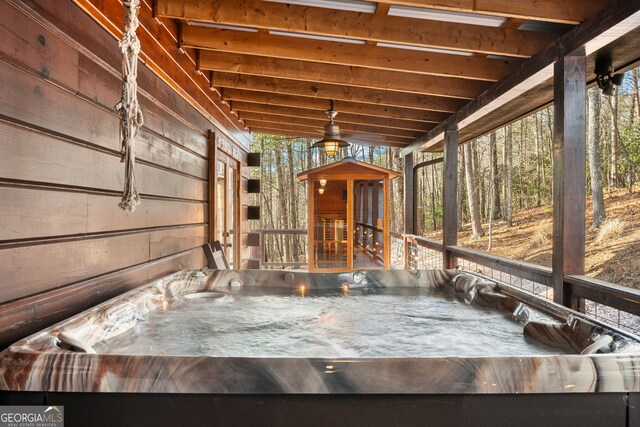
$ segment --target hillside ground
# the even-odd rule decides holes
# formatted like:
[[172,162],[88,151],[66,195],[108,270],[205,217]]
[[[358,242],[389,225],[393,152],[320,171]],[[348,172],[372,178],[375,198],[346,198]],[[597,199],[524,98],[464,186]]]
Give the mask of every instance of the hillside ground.
[[[585,266],[587,275],[611,282],[640,289],[640,185],[631,194],[622,189],[604,193],[607,221],[599,229],[591,230],[592,218],[591,198],[587,199],[587,214],[586,253]],[[458,234],[458,245],[507,258],[527,261],[536,264],[550,267],[552,260],[551,252],[552,236],[552,205],[513,212],[513,227],[507,227],[505,222],[499,219],[493,223],[492,250],[488,251],[488,223],[483,224],[485,236],[477,240],[471,240],[471,225],[466,223]],[[441,231],[425,234],[428,239],[441,240]]]

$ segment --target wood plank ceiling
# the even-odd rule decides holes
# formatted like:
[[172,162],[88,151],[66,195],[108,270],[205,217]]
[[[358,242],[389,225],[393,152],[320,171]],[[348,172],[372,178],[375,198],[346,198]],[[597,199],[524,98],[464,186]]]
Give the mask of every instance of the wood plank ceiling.
[[197,69],[210,74],[211,85],[251,131],[290,136],[320,138],[328,120],[324,114],[333,99],[343,139],[355,143],[405,147],[497,82],[514,73],[522,62],[541,51],[561,35],[603,8],[610,1],[596,0],[382,0],[375,2],[348,0],[154,0],[155,16],[177,19],[181,24],[180,46],[197,49]]

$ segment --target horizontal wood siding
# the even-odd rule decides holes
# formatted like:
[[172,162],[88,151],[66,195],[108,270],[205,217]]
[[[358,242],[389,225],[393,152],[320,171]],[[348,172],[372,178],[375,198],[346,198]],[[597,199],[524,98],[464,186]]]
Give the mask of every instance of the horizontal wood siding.
[[60,287],[50,291],[5,303],[0,306],[1,312],[1,337],[4,347],[30,333],[62,320],[89,307],[146,283],[154,278],[159,277],[184,268],[201,265],[206,262],[202,251],[198,248],[140,265],[135,266],[104,275],[72,285]]
[[[132,214],[117,207],[123,187],[124,165],[120,160],[119,118],[113,111],[121,92],[120,57],[116,39],[71,2],[60,2],[61,10],[53,10],[40,1],[0,0],[0,239],[0,348],[43,327],[153,279],[184,268],[200,268],[207,264],[200,247],[208,238],[208,202],[209,144],[206,136],[209,129],[215,129],[211,119],[196,109],[154,72],[142,63],[139,68],[140,101],[145,121],[137,139],[136,182],[143,201]],[[237,159],[245,163],[243,150],[228,140]],[[168,32],[172,29],[160,26],[155,30]]]

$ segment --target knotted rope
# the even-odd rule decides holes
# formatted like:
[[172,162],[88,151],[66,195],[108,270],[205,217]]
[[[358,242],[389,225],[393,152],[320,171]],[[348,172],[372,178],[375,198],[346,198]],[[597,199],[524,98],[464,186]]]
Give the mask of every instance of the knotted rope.
[[143,115],[138,103],[137,94],[137,63],[140,50],[140,42],[136,35],[136,31],[139,25],[138,12],[140,5],[140,0],[124,0],[124,5],[126,10],[125,23],[125,31],[119,44],[123,57],[122,64],[123,85],[122,92],[122,98],[115,108],[121,117],[121,131],[122,137],[121,162],[125,162],[125,173],[124,188],[121,201],[119,205],[123,210],[134,211],[136,206],[140,203],[140,197],[136,189],[135,174],[135,138],[143,122]]

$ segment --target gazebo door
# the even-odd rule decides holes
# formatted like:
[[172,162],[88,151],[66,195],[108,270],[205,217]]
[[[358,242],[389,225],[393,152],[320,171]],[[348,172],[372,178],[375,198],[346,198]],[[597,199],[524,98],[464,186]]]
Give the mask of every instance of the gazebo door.
[[312,229],[313,241],[312,245],[313,255],[312,270],[334,270],[343,271],[352,268],[351,252],[352,244],[352,233],[350,203],[350,196],[351,180],[335,180],[319,179],[312,181],[313,222]]
[[353,205],[354,215],[354,252],[353,269],[360,269],[385,268],[385,211],[385,180],[375,179],[373,180],[354,180],[354,201]]

